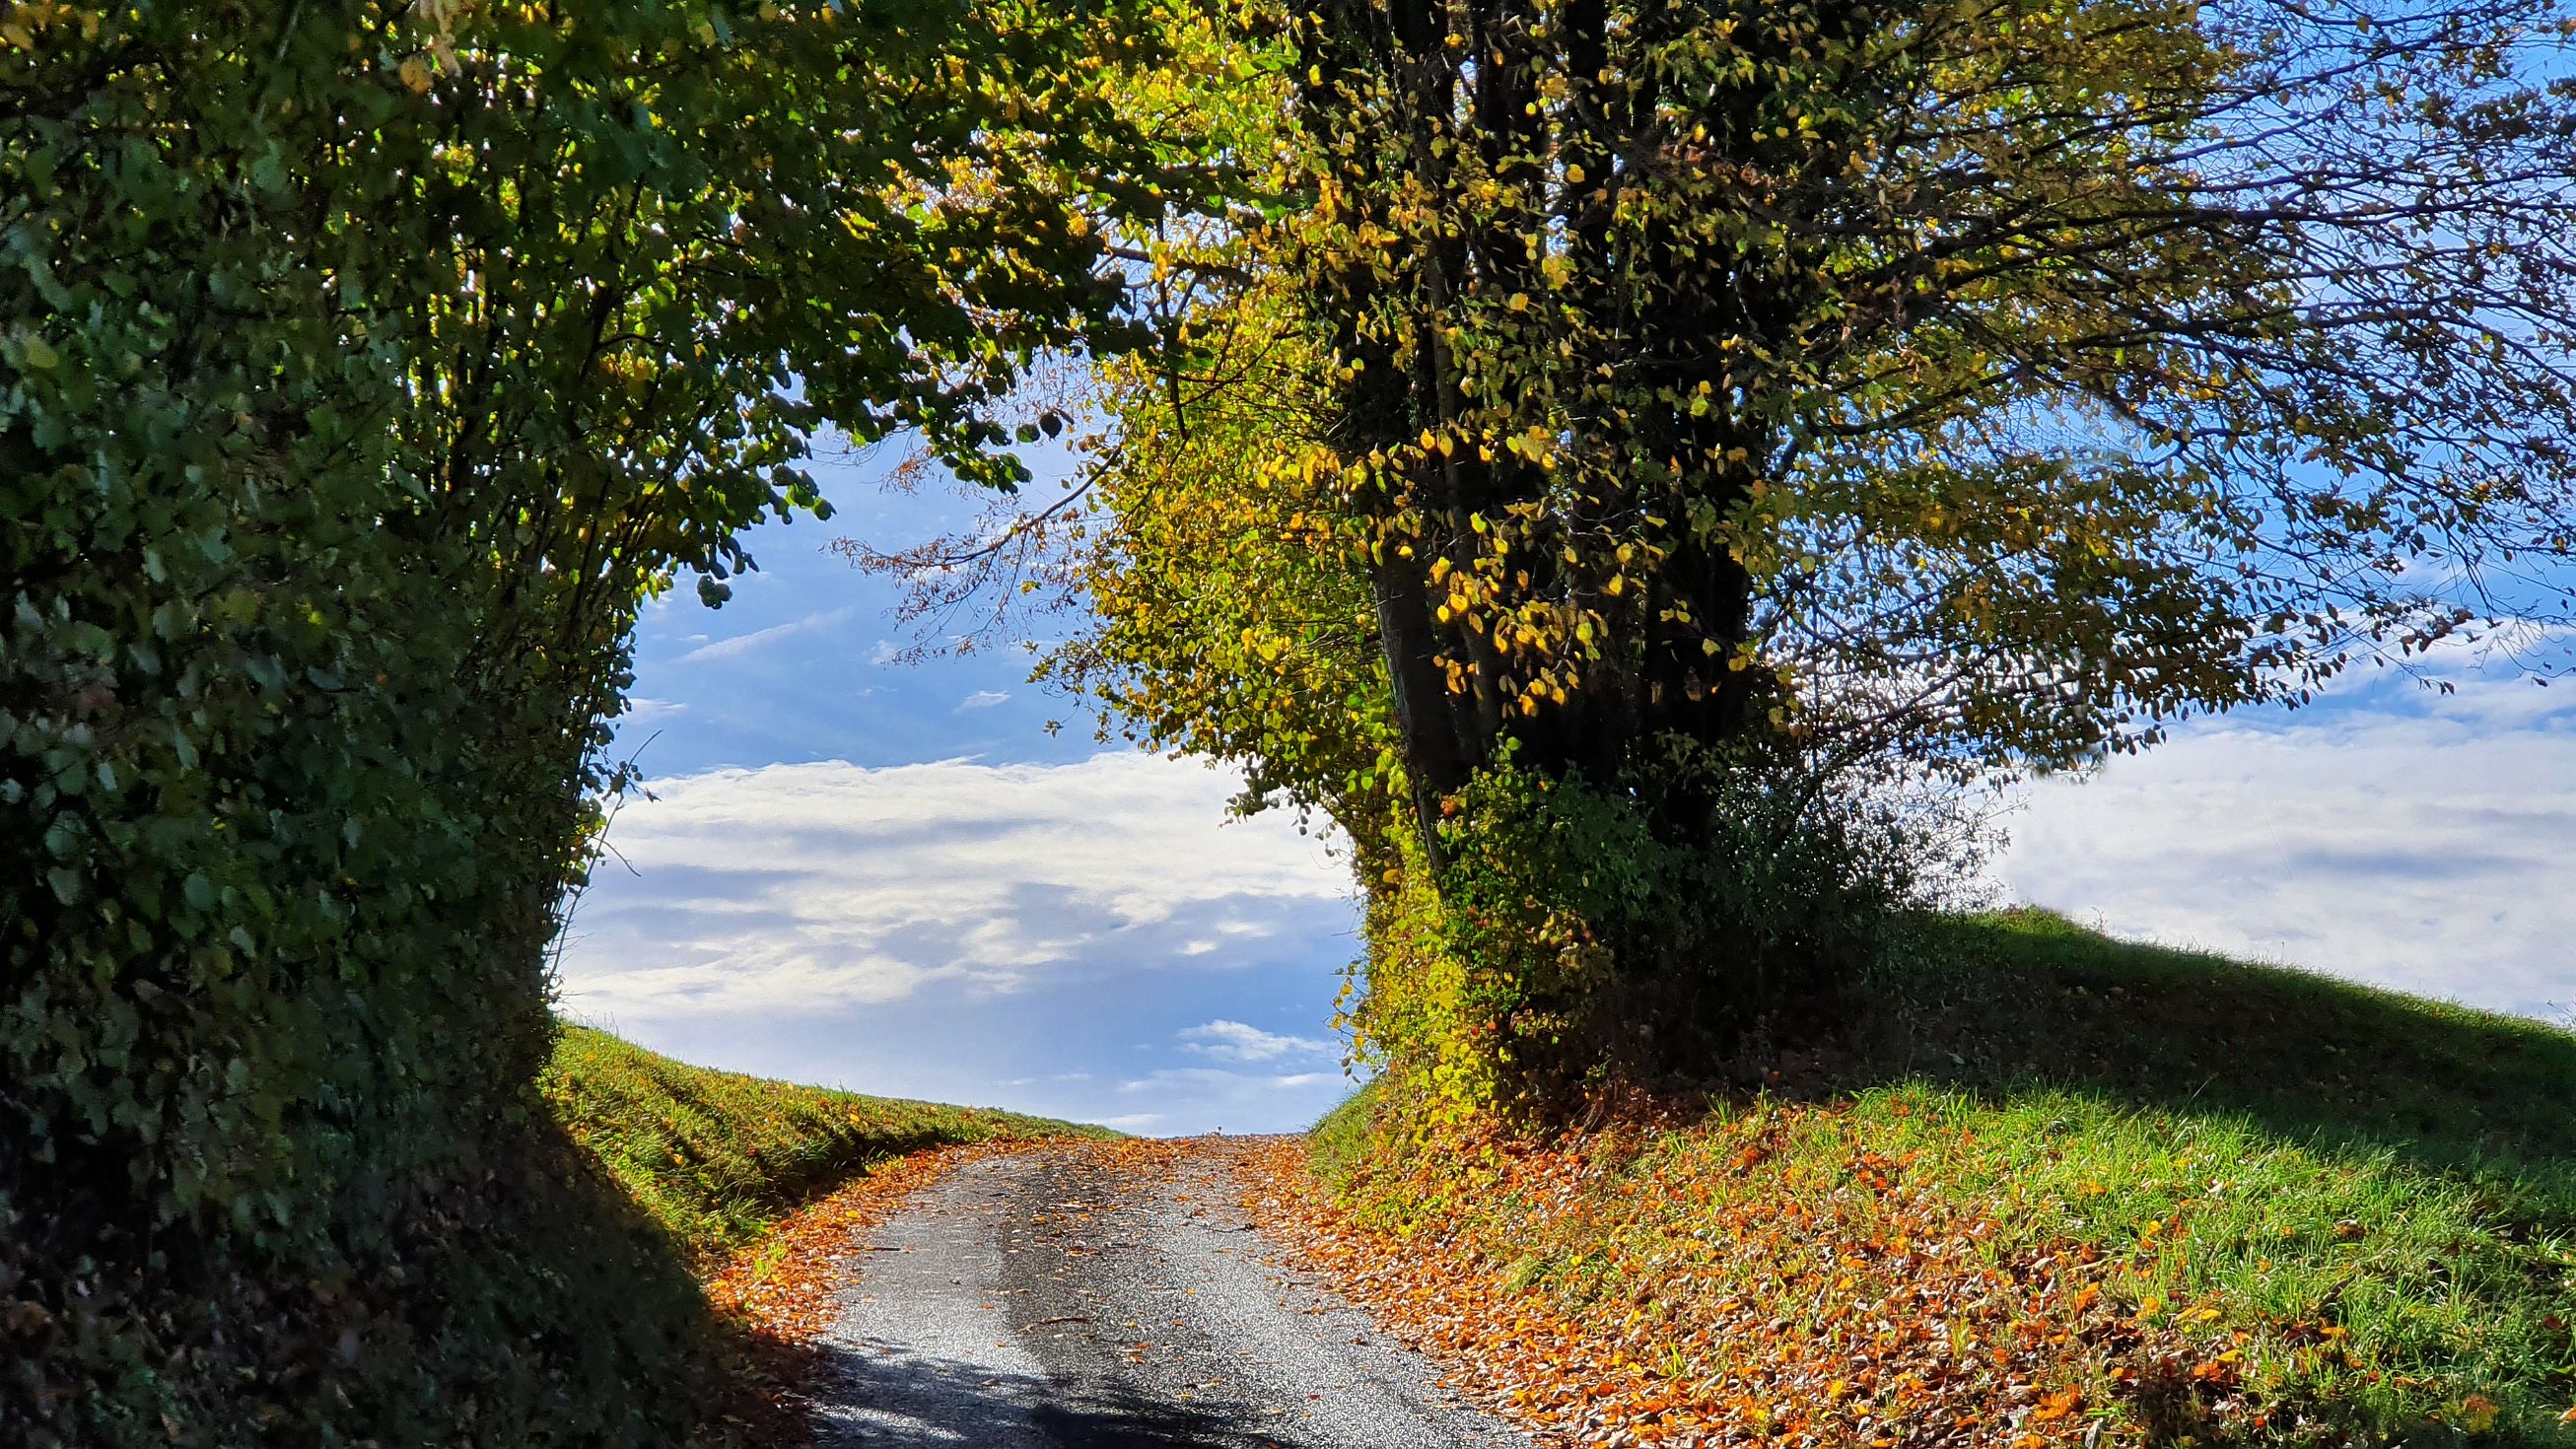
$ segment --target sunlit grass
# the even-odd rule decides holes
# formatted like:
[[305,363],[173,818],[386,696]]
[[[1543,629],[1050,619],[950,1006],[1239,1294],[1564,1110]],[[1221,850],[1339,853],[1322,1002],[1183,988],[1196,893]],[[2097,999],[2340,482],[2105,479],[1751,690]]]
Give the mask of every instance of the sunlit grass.
[[955,1143],[1070,1135],[1115,1136],[1107,1131],[1012,1113],[859,1095],[695,1067],[650,1052],[599,1030],[567,1026],[540,1087],[572,1138],[593,1153],[650,1216],[696,1257],[729,1252],[750,1244],[785,1211],[841,1179],[894,1155]]
[[1490,1263],[1515,1291],[1541,1292],[1735,1415],[1808,1434],[1998,1442],[2108,1434],[2131,1442],[2576,1444],[2561,1420],[2576,1396],[2576,1036],[2542,1025],[2205,956],[2120,945],[2038,912],[1925,924],[1912,954],[1875,983],[1860,1020],[1762,1070],[1763,1088],[1662,1105],[1663,1117],[1545,1142],[1496,1136],[1451,1154],[1371,1145],[1365,1100],[1318,1125],[1317,1165],[1371,1219],[1399,1231],[1439,1235]]

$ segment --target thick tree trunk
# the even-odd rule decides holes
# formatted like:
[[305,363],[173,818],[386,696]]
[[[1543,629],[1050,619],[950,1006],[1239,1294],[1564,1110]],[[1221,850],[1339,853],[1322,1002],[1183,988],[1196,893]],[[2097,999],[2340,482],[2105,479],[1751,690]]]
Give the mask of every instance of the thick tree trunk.
[[[1321,257],[1316,298],[1345,364],[1335,442],[1343,458],[1409,470],[1400,487],[1385,487],[1370,577],[1416,820],[1436,861],[1442,802],[1510,748],[1517,768],[1611,787],[1670,737],[1719,746],[1760,725],[1755,671],[1729,668],[1751,622],[1753,582],[1718,541],[1685,522],[1742,501],[1757,466],[1710,462],[1762,457],[1762,440],[1721,408],[1689,411],[1696,387],[1722,372],[1717,339],[1760,328],[1741,286],[1721,285],[1677,308],[1669,289],[1637,291],[1634,277],[1677,278],[1723,264],[1661,227],[1619,221],[1620,192],[1678,142],[1661,131],[1659,79],[1619,79],[1622,52],[1650,49],[1679,19],[1650,8],[1620,40],[1603,0],[1578,0],[1547,16],[1524,0],[1331,0],[1301,33],[1309,132],[1340,146],[1336,211],[1361,241]],[[1557,446],[1591,466],[1571,489],[1550,462],[1503,447],[1491,415],[1518,402],[1478,391],[1452,352],[1452,331],[1501,308],[1528,318],[1531,376],[1559,406]],[[1598,658],[1559,663],[1577,678],[1527,709],[1528,653],[1503,651],[1493,638],[1508,606],[1595,608],[1609,629]],[[1508,598],[1445,618],[1435,562],[1466,576],[1491,559],[1487,529],[1515,508],[1539,510],[1554,531],[1514,552]],[[1649,541],[1666,556],[1614,597],[1601,593],[1615,544]],[[1579,348],[1555,355],[1540,319],[1556,308],[1581,319]],[[1653,483],[1635,474],[1636,460],[1671,458],[1680,472]],[[1556,116],[1542,79],[1566,75],[1574,105]],[[1571,272],[1551,279],[1541,262],[1554,250]],[[1511,427],[1548,417],[1541,405]],[[1441,221],[1420,224],[1426,201]],[[1426,432],[1450,446],[1422,449]]]
[[1447,696],[1445,671],[1439,666],[1440,639],[1416,569],[1381,565],[1371,570],[1377,614],[1393,692],[1393,712],[1397,723],[1417,825],[1425,852],[1435,865],[1443,859],[1438,830],[1441,799],[1466,785],[1481,758],[1471,755],[1455,727],[1455,715]]

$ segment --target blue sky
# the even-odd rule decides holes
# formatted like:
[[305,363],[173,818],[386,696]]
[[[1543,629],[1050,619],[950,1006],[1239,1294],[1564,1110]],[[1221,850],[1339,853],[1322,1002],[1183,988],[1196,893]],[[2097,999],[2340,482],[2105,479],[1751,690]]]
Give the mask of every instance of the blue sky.
[[[897,665],[891,589],[824,550],[835,536],[909,543],[954,520],[963,505],[873,491],[855,464],[820,471],[839,516],[764,527],[749,542],[761,566],[718,611],[684,588],[646,610],[626,745],[637,749],[655,799],[629,802],[610,833],[616,851],[576,913],[562,967],[566,1011],[694,1062],[875,1092],[1018,1108],[1158,1133],[1302,1127],[1348,1090],[1331,1009],[1358,940],[1344,863],[1288,818],[1224,819],[1231,779],[1207,767],[1101,744],[1067,702],[1027,683],[1028,656],[1008,650]],[[2026,791],[1991,875],[1998,897],[2047,904],[2125,935],[2201,945],[2528,1014],[2557,1015],[2576,1000],[2576,900],[2565,879],[2576,832],[2576,684],[2542,690],[2444,661],[2450,697],[2384,675],[2359,680],[2320,707],[2192,723],[2156,752]]]
[[898,665],[892,589],[825,550],[834,537],[915,542],[970,511],[944,499],[874,493],[853,465],[819,470],[841,513],[761,528],[749,541],[760,570],[739,578],[732,602],[710,611],[685,587],[648,607],[639,630],[638,680],[619,748],[636,750],[653,798],[628,801],[610,832],[615,852],[578,908],[562,963],[565,1010],[691,1061],[873,1092],[1012,1107],[1156,1132],[1302,1127],[1349,1090],[1330,1015],[1358,941],[1346,866],[1290,818],[1226,819],[1232,779],[1204,766],[1104,745],[1071,703],[1027,683],[1030,656],[1012,649]]

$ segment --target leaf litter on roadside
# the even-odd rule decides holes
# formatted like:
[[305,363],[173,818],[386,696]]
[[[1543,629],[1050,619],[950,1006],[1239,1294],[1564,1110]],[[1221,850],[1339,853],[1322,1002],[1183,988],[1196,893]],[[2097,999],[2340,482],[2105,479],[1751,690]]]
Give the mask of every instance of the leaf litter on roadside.
[[[1280,1140],[1245,1159],[1246,1207],[1409,1345],[1427,1353],[1450,1374],[1449,1385],[1555,1445],[1779,1446],[1783,1449],[2094,1445],[2146,1409],[2204,1423],[2246,1415],[2231,1345],[2104,1292],[2115,1263],[2093,1246],[2067,1243],[2000,1251],[1996,1222],[1907,1180],[1914,1164],[1882,1158],[1856,1142],[1836,1181],[1793,1196],[1736,1196],[1716,1190],[1716,1175],[1750,1170],[1771,1154],[1775,1115],[1748,1118],[1722,1156],[1638,1171],[1637,1136],[1615,1128],[1534,1143],[1491,1136],[1461,1149],[1483,1160],[1473,1192],[1484,1204],[1511,1203],[1518,1222],[1544,1224],[1551,1257],[1421,1217],[1407,1233],[1389,1231],[1326,1199],[1301,1141]],[[1458,1192],[1456,1165],[1415,1162],[1416,1182],[1374,1184],[1372,1197]],[[1549,1277],[1580,1277],[1579,1291],[1540,1291]]]
[[[814,1389],[829,1363],[821,1344],[835,1317],[834,1299],[871,1252],[895,1250],[865,1241],[911,1196],[970,1161],[1024,1151],[1042,1144],[1037,1140],[1006,1140],[938,1147],[889,1159],[779,1220],[763,1242],[719,1262],[703,1279],[708,1301],[744,1332],[750,1353],[749,1376],[771,1412],[753,1431],[766,1449],[800,1449],[811,1442],[807,1427]],[[1076,1152],[1098,1165],[1167,1173],[1185,1148],[1182,1144],[1148,1139],[1054,1139],[1045,1145]],[[1094,1204],[1069,1202],[1058,1205],[1065,1213],[1086,1213]]]

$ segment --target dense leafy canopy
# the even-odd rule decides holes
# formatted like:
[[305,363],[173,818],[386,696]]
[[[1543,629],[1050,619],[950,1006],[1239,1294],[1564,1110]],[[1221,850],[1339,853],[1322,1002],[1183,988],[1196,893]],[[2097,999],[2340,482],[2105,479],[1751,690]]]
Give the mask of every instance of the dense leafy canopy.
[[1408,755],[1445,792],[1515,739],[1531,757],[1607,775],[1658,734],[1722,740],[1776,708],[1802,728],[1938,758],[2061,764],[2134,743],[2180,712],[2300,693],[2374,645],[2402,654],[2474,620],[2564,610],[2555,590],[2499,587],[2524,559],[2564,556],[2575,519],[2566,356],[2576,283],[2564,179],[2576,106],[2552,77],[2562,15],[2553,5],[2000,4],[1395,3],[1329,6],[1298,32],[1315,211],[1291,241],[1342,376],[1334,444],[1389,616],[1389,653],[1423,707]]
[[1016,4],[301,4],[15,5],[0,23],[0,756],[0,1359],[0,1437],[17,1443],[250,1442],[252,1423],[294,1420],[307,1437],[429,1442],[479,1411],[496,1441],[645,1443],[686,1426],[688,1381],[653,1365],[673,1352],[671,1320],[641,1316],[592,1353],[530,1352],[501,1373],[485,1357],[552,1324],[565,1299],[456,1264],[513,1251],[492,1169],[546,1157],[521,1129],[548,1035],[546,953],[562,891],[583,869],[606,720],[620,707],[635,608],[686,570],[719,596],[748,523],[821,503],[798,464],[815,429],[920,431],[969,477],[1013,479],[980,407],[1033,351],[1117,328],[1096,219],[1154,195],[1108,105],[1145,32],[1123,13]]

